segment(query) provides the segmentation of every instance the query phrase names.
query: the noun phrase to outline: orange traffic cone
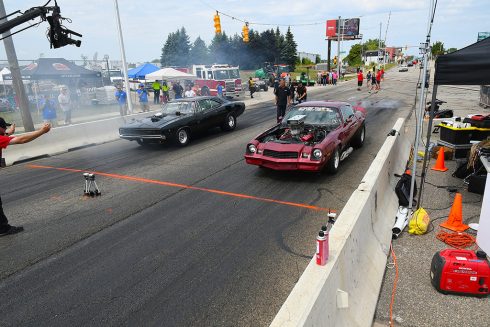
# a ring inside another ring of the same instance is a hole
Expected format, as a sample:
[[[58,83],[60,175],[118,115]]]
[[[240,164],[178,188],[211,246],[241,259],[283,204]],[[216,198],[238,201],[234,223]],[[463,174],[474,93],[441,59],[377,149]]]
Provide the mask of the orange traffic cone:
[[[441,147],[438,153],[438,155],[436,163],[431,169],[433,170],[440,171],[447,171],[448,169],[449,168],[445,167],[444,156],[444,151],[443,147]]]
[[[444,222],[440,224],[440,226],[457,232],[462,232],[470,227],[467,225],[463,224],[462,213],[462,197],[461,193],[456,193],[454,201],[450,211],[448,219]]]

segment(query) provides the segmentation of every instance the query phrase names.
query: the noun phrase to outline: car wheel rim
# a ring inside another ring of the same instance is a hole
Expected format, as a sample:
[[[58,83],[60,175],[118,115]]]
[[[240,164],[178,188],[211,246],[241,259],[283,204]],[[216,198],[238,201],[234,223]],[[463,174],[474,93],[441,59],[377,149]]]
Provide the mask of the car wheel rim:
[[[339,165],[340,157],[339,158],[339,153],[337,150],[335,153],[334,164],[334,168],[337,169]]]
[[[361,135],[360,138],[361,142],[363,142],[365,137],[365,132],[364,127],[361,131]]]
[[[233,128],[235,125],[235,120],[233,116],[229,116],[228,120],[228,124],[230,128]]]
[[[179,133],[178,137],[179,141],[181,144],[185,144],[186,143],[188,138],[187,134],[185,130],[181,130]]]

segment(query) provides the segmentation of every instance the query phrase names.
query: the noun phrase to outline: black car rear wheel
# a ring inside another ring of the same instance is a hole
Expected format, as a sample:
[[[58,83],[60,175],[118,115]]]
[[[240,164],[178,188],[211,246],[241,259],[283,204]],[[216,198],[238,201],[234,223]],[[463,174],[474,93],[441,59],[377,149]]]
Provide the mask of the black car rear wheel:
[[[175,138],[176,143],[180,146],[185,146],[189,143],[190,139],[189,131],[185,128],[182,128],[177,131]]]
[[[222,127],[223,130],[227,131],[231,131],[235,129],[236,127],[236,117],[231,113],[229,113],[226,117],[226,118],[221,127]]]

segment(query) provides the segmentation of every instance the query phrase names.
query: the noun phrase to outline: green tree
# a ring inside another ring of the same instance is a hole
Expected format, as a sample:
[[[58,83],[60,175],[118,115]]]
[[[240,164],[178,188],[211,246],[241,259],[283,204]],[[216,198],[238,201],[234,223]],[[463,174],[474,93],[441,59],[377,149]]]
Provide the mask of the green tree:
[[[230,42],[225,32],[215,34],[215,35],[209,47],[210,56],[212,62],[217,63],[225,63],[229,62],[230,56],[230,52],[231,48],[230,46]]]
[[[169,34],[165,43],[162,49],[162,54],[160,60],[163,67],[170,66],[187,66],[189,61],[190,42],[184,26],[181,29]]]
[[[284,47],[285,43],[285,39],[283,35],[281,33],[278,26],[277,28],[276,26],[275,37],[275,63],[283,63],[279,61],[281,61],[282,51]]]
[[[451,49],[450,47],[447,51],[447,53],[451,53],[457,51],[458,49],[453,47]]]
[[[209,52],[207,47],[204,41],[198,36],[194,42],[190,50],[189,55],[189,63],[192,64],[205,64],[209,63]]]
[[[343,60],[347,62],[349,66],[358,66],[362,65],[362,50],[363,46],[360,44],[354,44],[351,48],[348,55],[348,56]]]
[[[317,64],[321,63],[321,59],[320,55],[316,55],[315,60],[315,64]]]
[[[435,57],[439,55],[443,55],[445,52],[444,45],[441,41],[437,41],[432,45],[431,50],[431,55]]]
[[[297,44],[294,40],[294,37],[289,27],[284,38],[284,44],[282,48],[281,49],[281,62],[291,66],[292,69],[294,70],[295,65],[297,61]]]
[[[370,39],[363,43],[363,46],[364,50],[378,50],[379,44],[379,39]],[[381,41],[381,48],[384,48],[385,46],[384,41]]]

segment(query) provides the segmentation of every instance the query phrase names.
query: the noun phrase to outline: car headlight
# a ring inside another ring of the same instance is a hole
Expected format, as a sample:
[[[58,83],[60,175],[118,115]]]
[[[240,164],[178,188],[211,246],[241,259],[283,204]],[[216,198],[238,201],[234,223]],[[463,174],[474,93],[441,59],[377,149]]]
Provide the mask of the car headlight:
[[[313,158],[319,160],[322,156],[322,151],[320,149],[317,149],[313,150],[312,154]]]
[[[256,153],[257,149],[255,145],[254,144],[250,144],[249,143],[248,148],[249,153],[253,153],[252,154]]]

